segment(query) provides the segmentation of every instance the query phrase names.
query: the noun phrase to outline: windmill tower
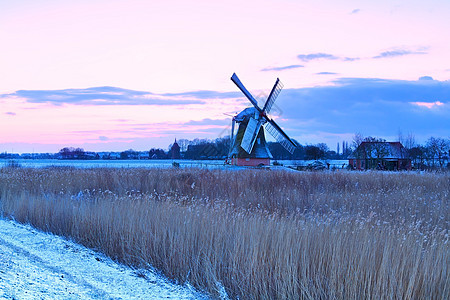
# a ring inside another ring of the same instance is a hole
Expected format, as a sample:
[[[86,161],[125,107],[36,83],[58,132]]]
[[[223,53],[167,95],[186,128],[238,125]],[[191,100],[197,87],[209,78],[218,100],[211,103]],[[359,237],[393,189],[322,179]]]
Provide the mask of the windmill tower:
[[[270,111],[283,86],[278,77],[267,99],[263,108],[259,107],[256,100],[248,91],[241,82],[235,73],[230,78],[238,87],[252,104],[253,106],[245,109],[237,115],[233,117],[232,122],[232,135],[231,133],[232,144],[229,155],[229,160],[233,165],[244,166],[252,166],[269,165],[272,156],[266,144],[264,128],[287,150],[292,154],[297,146],[277,124],[267,115]],[[234,135],[235,122],[239,124],[237,133]]]

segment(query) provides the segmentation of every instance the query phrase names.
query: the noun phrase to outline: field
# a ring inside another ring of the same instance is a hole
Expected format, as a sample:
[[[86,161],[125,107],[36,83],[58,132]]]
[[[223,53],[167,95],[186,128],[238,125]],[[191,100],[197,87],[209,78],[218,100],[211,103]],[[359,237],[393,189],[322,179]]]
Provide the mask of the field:
[[[155,267],[168,277],[181,283],[185,281],[217,298],[226,295],[231,298],[254,299],[450,299],[449,266],[449,225],[450,173],[320,172],[292,172],[268,170],[249,170],[237,171],[194,169],[119,169],[103,168],[81,169],[64,167],[60,168],[0,168],[0,208],[3,216],[64,236],[103,253],[120,262],[137,267]]]

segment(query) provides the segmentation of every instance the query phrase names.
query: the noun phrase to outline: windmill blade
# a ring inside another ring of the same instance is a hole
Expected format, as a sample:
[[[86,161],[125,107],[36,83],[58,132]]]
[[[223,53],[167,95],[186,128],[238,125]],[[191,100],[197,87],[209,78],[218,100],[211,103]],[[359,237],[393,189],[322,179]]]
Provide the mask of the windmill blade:
[[[269,113],[274,103],[280,92],[283,87],[283,85],[279,79],[278,77],[273,88],[263,108],[263,112],[267,114]]]
[[[244,86],[235,73],[234,72],[231,78],[231,79],[238,87],[244,94],[254,106],[258,111],[262,112],[262,111],[258,106],[257,102],[254,98]]]
[[[266,128],[269,133],[288,151],[292,154],[297,146],[287,135],[272,119],[267,118],[268,124],[267,122]]]
[[[256,140],[257,136],[262,125],[261,121],[254,118],[249,118],[249,120],[245,131],[242,139],[241,146],[248,154],[250,154],[252,150]]]

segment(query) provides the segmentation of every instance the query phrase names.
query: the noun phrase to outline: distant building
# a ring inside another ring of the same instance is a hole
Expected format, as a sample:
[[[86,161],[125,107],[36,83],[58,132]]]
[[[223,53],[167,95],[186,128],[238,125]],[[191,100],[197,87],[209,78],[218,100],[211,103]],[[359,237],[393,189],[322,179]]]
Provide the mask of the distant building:
[[[380,141],[370,142],[366,141],[361,143],[358,147],[348,158],[349,164],[353,169],[362,170],[369,169],[392,170],[411,170],[411,161],[406,150],[400,142],[384,142]]]
[[[171,160],[172,159],[180,159],[181,157],[180,151],[180,147],[176,141],[176,138],[174,142],[174,143],[171,147],[169,152]]]

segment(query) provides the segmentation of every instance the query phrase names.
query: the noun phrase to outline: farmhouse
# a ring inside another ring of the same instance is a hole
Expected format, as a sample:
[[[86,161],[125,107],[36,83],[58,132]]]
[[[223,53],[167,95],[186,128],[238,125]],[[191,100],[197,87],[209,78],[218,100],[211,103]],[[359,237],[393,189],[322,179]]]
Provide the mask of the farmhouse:
[[[399,142],[370,141],[366,141],[361,143],[353,153],[348,157],[350,166],[354,169],[360,170],[369,169],[392,170],[411,170],[411,161],[406,150],[403,145]]]

